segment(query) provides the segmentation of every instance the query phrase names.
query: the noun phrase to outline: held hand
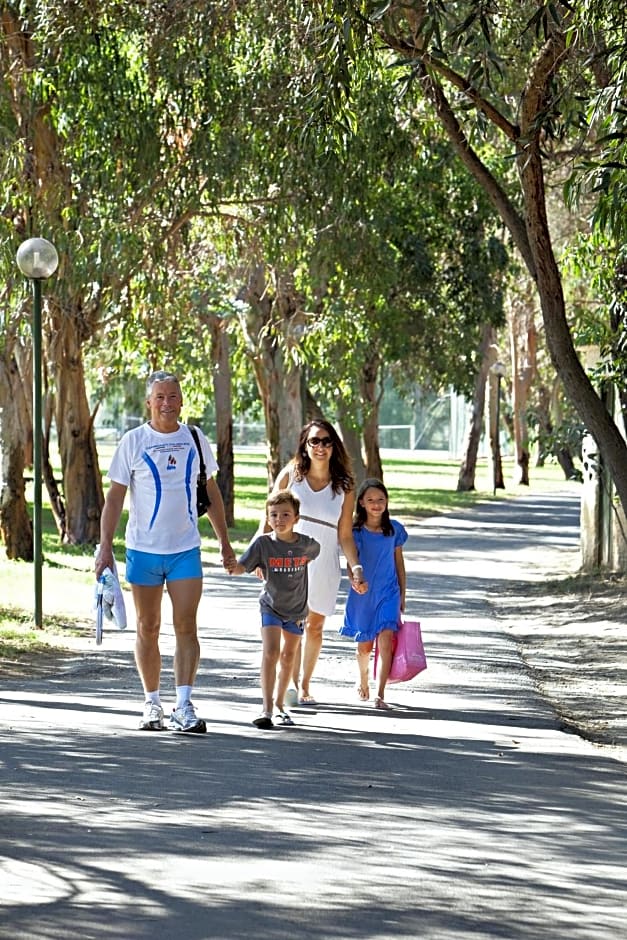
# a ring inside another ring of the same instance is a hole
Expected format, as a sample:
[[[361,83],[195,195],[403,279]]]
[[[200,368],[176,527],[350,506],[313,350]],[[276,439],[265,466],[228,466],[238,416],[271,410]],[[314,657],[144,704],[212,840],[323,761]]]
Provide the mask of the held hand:
[[[258,567],[254,570],[254,572],[255,576],[260,580],[264,580],[264,574],[262,568]]]
[[[368,583],[358,578],[353,577],[351,584],[352,589],[356,591],[359,594],[363,594],[367,593],[368,589]]]
[[[359,562],[349,567],[352,588],[359,594],[363,594],[367,592],[368,588],[368,584],[363,579],[363,566]]]
[[[237,563],[237,561],[235,554],[229,543],[229,545],[224,545],[221,551],[222,564],[225,570],[230,574]]]

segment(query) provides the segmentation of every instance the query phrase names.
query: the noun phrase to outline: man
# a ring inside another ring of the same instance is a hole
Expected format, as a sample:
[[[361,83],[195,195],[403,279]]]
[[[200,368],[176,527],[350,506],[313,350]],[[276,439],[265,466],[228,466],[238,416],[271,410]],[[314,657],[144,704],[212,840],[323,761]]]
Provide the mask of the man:
[[[197,612],[202,593],[202,573],[196,501],[196,483],[200,465],[198,450],[189,428],[178,421],[183,402],[179,380],[171,372],[157,371],[148,378],[146,390],[150,421],[124,434],[112,459],[108,475],[111,482],[102,513],[100,543],[95,565],[96,577],[108,566],[113,569],[112,543],[129,487],[130,506],[126,537],[126,580],[130,583],[136,612],[137,630],[135,660],[145,695],[144,712],[139,726],[141,730],[164,730],[164,713],[160,698],[161,657],[159,643],[163,589],[165,583],[172,604],[175,639],[174,671],[176,690],[176,703],[169,722],[170,729],[184,732],[205,733],[207,724],[197,716],[192,700],[192,691],[200,656],[200,648],[197,635]],[[207,492],[211,502],[207,513],[219,542],[223,565],[227,571],[237,562],[228,538],[223,501],[213,474],[218,467],[206,438],[199,432],[207,476]]]

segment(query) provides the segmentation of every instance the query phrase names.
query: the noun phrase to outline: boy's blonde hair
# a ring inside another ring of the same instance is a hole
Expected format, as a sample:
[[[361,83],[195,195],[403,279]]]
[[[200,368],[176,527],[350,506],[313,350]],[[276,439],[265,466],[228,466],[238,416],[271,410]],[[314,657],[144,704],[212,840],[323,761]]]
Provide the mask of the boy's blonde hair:
[[[289,489],[282,489],[269,496],[266,502],[266,510],[284,504],[289,504],[291,505],[295,515],[298,516],[300,512],[300,501],[296,495]]]

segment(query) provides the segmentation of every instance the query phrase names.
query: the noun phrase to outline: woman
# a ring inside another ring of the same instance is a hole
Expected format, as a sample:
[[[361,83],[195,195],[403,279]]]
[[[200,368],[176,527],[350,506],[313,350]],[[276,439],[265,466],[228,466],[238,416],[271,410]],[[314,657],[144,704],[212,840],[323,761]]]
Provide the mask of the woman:
[[[350,460],[342,442],[332,425],[324,420],[315,420],[305,425],[300,434],[297,450],[293,459],[277,478],[274,491],[288,488],[300,499],[300,517],[294,530],[315,538],[321,548],[319,556],[309,564],[308,606],[309,611],[306,622],[304,648],[302,652],[302,678],[300,674],[301,658],[297,655],[294,678],[298,693],[298,703],[302,705],[316,704],[310,690],[310,683],[322,645],[322,635],[325,618],[334,613],[341,576],[339,553],[340,546],[351,570],[353,588],[360,593],[367,591],[352,532],[352,520],[355,500],[354,481],[350,467]]]

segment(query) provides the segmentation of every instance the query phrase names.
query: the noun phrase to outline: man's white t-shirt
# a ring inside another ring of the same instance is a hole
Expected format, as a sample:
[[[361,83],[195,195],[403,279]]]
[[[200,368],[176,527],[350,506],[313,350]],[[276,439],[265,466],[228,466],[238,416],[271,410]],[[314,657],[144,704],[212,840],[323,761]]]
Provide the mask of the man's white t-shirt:
[[[197,447],[188,426],[179,423],[178,431],[161,434],[146,423],[125,433],[112,459],[108,475],[110,480],[129,487],[130,497],[129,521],[126,530],[126,545],[129,549],[158,554],[172,554],[189,550],[201,545],[196,508],[196,490],[200,464]],[[217,470],[217,464],[209,443],[202,432],[197,429],[208,478]]]

